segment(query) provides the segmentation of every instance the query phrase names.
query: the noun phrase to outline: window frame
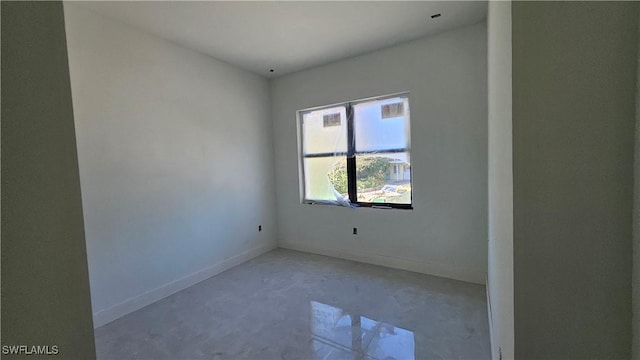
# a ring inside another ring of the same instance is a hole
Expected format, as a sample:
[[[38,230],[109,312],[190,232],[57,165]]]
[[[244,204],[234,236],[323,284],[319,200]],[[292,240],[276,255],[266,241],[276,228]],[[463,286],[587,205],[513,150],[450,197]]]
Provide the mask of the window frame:
[[[323,203],[320,200],[306,199],[306,178],[304,160],[308,158],[316,158],[346,156],[347,182],[348,194],[350,202],[361,207],[391,209],[413,209],[413,172],[412,170],[410,180],[411,190],[411,201],[409,204],[401,203],[384,203],[362,202],[357,201],[357,155],[378,154],[411,153],[411,131],[407,134],[408,138],[408,146],[404,148],[399,148],[369,151],[356,151],[356,143],[354,117],[354,106],[358,104],[395,98],[406,98],[409,103],[405,112],[409,113],[410,103],[410,92],[403,92],[393,94],[373,97],[328,105],[304,109],[297,112],[297,119],[299,143],[300,186],[302,203],[307,204]],[[344,107],[346,114],[347,140],[347,152],[341,152],[304,154],[304,131],[303,118],[304,114],[315,111],[332,108],[334,107]],[[411,117],[408,118],[409,126],[411,128]],[[409,166],[413,169],[413,164]]]

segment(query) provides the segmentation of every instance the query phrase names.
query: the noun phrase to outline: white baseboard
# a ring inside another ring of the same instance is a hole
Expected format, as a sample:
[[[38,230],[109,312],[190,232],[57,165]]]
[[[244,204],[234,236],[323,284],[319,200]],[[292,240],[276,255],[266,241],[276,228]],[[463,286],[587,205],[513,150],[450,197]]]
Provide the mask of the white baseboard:
[[[96,312],[93,315],[94,328],[99,327],[160,300],[182,290],[240,264],[269,251],[277,248],[277,243],[248,250],[232,257],[219,262],[206,268],[136,296],[110,307]]]
[[[362,252],[355,252],[351,250],[304,244],[296,242],[283,241],[279,241],[279,246],[282,248],[317,254],[346,259],[366,263],[415,272],[457,280],[485,285],[486,277],[486,272],[471,269],[461,268],[434,262],[420,261]]]
[[[489,281],[487,276],[486,283],[486,288],[487,306],[488,318],[490,338],[490,345],[492,357],[492,359],[497,359],[497,357],[494,348],[495,341],[494,337],[493,322],[492,309],[490,293],[489,289]]]

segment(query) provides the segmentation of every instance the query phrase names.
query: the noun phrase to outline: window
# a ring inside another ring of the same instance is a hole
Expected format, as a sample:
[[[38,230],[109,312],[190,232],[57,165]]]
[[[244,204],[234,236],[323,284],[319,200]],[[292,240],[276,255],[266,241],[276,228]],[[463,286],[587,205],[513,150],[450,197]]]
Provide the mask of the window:
[[[346,205],[351,204],[368,207],[412,208],[412,191],[410,157],[410,122],[408,93],[299,111],[303,194],[303,201],[309,203],[334,203]]]

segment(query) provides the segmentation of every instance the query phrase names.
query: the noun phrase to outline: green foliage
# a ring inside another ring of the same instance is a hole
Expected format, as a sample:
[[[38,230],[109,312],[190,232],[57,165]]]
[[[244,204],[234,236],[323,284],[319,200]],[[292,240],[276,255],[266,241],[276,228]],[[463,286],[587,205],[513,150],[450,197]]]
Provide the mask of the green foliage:
[[[389,165],[390,159],[385,157],[365,156],[358,156],[356,163],[356,169],[358,189],[362,190],[381,186],[385,184],[387,170]],[[330,181],[331,181],[338,192],[343,194],[348,192],[346,164],[346,159],[342,159],[335,164],[332,170],[328,175]]]
[[[385,184],[387,170],[389,166],[390,159],[385,157],[366,156],[362,156],[357,158],[356,166],[357,172],[356,171],[358,190],[362,190],[381,186]]]
[[[339,193],[344,194],[348,192],[348,184],[346,166],[346,159],[343,159],[336,163],[331,171],[328,175],[329,179],[335,188]]]

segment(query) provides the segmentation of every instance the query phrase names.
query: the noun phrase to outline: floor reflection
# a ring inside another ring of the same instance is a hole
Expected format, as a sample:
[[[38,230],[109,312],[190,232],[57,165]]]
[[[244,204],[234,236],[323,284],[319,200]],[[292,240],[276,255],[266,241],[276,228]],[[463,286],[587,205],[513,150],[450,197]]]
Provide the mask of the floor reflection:
[[[413,332],[382,322],[377,321],[358,314],[350,314],[339,308],[311,300],[311,331],[313,339],[313,349],[317,359],[352,359],[407,360],[415,358],[415,341]]]

